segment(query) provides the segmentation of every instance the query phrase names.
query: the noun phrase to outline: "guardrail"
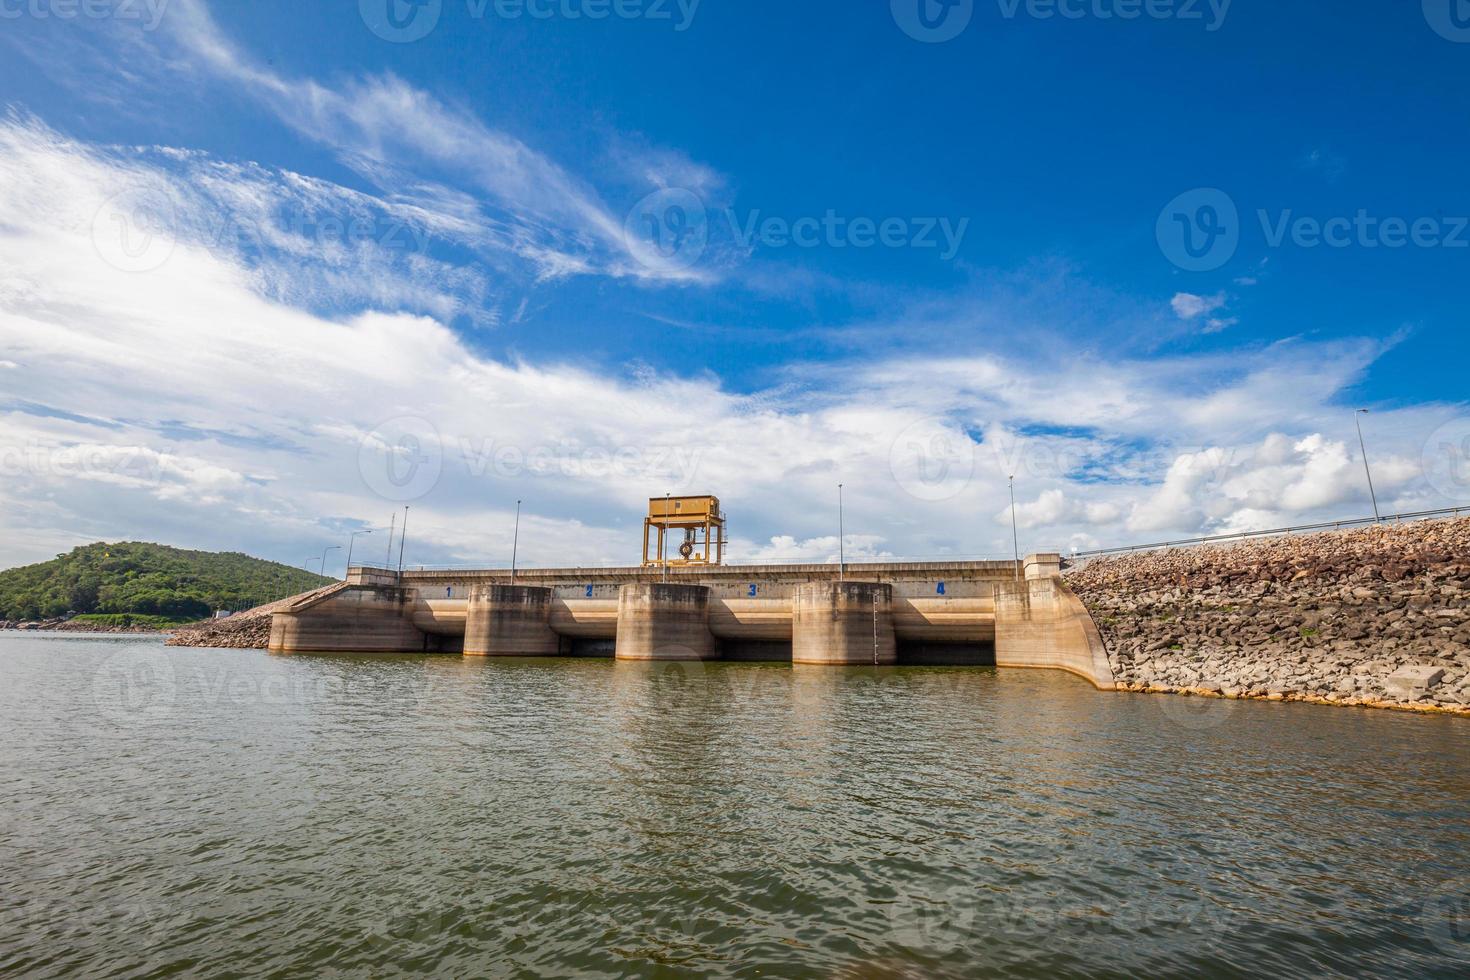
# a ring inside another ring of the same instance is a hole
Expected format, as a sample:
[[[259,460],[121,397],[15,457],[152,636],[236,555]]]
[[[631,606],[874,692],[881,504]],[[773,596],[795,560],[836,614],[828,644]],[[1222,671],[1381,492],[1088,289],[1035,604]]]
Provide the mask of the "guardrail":
[[[1077,559],[1111,555],[1244,540],[1264,537],[1287,536],[1294,533],[1333,530],[1383,523],[1398,523],[1417,520],[1459,516],[1463,514],[1470,516],[1470,505],[1457,507],[1392,515],[1351,519],[1267,530],[1246,532],[1085,551],[1073,551],[1069,557]]]
[[[949,555],[867,557],[860,559],[849,559],[844,563],[848,569],[876,565],[928,562],[1014,562],[1013,556]],[[790,558],[728,560],[721,566],[687,566],[669,565],[673,570],[686,567],[733,568],[778,565],[827,565],[836,566],[840,563],[835,559]],[[404,572],[461,572],[490,570],[509,571],[509,561],[502,564],[488,563],[464,565],[438,565],[404,564]],[[596,563],[564,564],[520,563],[517,567],[518,571],[534,571],[544,569],[618,569],[640,567],[635,563],[607,561]],[[375,563],[363,563],[353,566],[381,571],[396,572],[397,566],[387,566]],[[649,568],[662,568],[658,563]]]

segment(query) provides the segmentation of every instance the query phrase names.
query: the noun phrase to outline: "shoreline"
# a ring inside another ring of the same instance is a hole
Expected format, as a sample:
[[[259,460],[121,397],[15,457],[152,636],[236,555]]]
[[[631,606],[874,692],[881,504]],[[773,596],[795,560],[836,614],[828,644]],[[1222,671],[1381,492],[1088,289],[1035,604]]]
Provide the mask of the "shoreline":
[[[1164,686],[1126,685],[1120,682],[1115,689],[1117,693],[1153,696],[1165,696],[1230,701],[1252,701],[1307,704],[1328,707],[1352,707],[1426,715],[1441,715],[1470,718],[1470,706],[1411,703],[1365,699],[1337,699],[1301,694],[1253,694],[1247,693],[1231,694],[1206,688],[1176,688]]]

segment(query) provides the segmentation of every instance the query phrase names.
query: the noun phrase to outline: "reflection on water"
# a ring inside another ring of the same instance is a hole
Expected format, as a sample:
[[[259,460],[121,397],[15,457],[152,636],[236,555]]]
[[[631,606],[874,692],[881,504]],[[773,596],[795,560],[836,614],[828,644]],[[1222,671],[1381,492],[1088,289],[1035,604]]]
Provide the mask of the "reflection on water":
[[[271,658],[254,652],[169,650],[154,641],[5,637],[0,635],[0,974],[436,971],[459,974],[771,974],[795,976],[1322,973],[1451,975],[1470,955],[1470,723],[1342,708],[1100,694],[1066,673],[955,668],[841,669],[752,664],[622,664],[606,661],[463,662],[456,658]]]

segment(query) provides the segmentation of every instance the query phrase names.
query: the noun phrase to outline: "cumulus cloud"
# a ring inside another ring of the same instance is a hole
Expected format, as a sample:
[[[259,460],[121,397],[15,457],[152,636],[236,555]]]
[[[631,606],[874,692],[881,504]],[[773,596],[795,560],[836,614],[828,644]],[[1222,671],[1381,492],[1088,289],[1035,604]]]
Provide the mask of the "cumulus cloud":
[[[1114,504],[1103,502],[1088,502],[1071,499],[1063,489],[1051,489],[1043,492],[1035,501],[1018,503],[1015,508],[1017,525],[1024,528],[1050,527],[1072,525],[1104,525],[1116,522],[1121,515],[1120,508]],[[1008,507],[995,518],[1000,523],[1009,523],[1012,509]]]

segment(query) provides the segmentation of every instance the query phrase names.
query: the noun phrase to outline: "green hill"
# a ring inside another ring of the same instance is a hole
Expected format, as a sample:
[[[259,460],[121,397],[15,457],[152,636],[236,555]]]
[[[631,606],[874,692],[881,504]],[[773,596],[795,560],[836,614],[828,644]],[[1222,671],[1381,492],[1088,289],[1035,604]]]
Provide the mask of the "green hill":
[[[0,620],[32,620],[58,617],[67,614],[129,614],[160,617],[177,622],[203,619],[218,609],[239,610],[321,587],[332,580],[302,570],[236,553],[212,553],[181,550],[152,543],[90,544],[46,563],[0,571]]]

